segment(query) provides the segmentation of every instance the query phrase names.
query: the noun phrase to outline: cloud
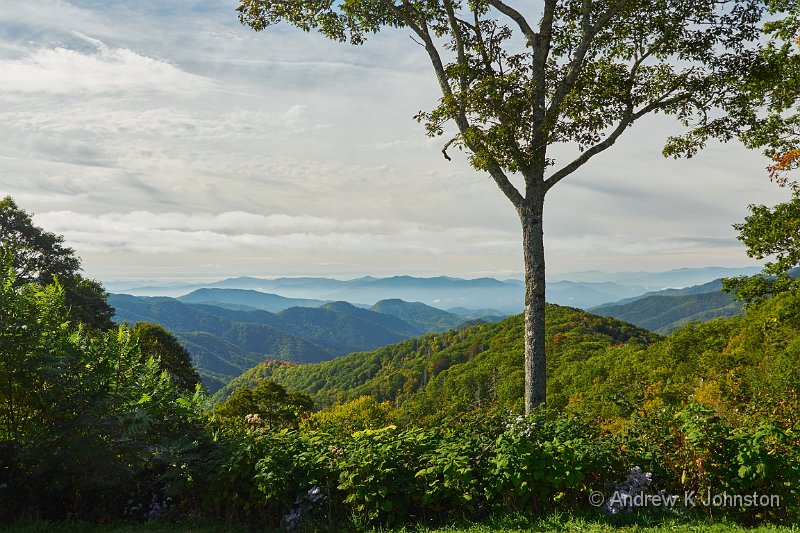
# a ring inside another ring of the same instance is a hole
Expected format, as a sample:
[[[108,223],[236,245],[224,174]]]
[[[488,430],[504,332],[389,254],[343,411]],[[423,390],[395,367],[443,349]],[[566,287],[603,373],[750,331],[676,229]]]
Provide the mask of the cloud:
[[[211,79],[186,72],[169,62],[145,56],[127,48],[111,48],[99,40],[74,32],[77,37],[92,44],[96,50],[85,52],[60,46],[49,48],[39,48],[20,57],[0,60],[0,69],[3,73],[3,82],[0,86],[0,93],[43,93],[57,95],[76,94],[95,94],[129,92],[159,92],[190,95],[212,88],[214,83]]]
[[[145,211],[119,212],[91,215],[69,211],[54,211],[36,214],[35,221],[50,230],[65,236],[72,247],[86,252],[119,251],[152,254],[196,252],[282,254],[288,251],[324,255],[326,251],[338,253],[344,250],[359,253],[373,253],[377,251],[412,252],[436,255],[449,252],[480,251],[488,253],[507,252],[509,246],[516,246],[516,238],[505,233],[478,228],[448,228],[388,220],[331,218],[303,215],[272,214],[268,215],[239,211],[216,213],[189,213],[174,212],[156,213]]]
[[[585,235],[565,237],[547,240],[547,250],[554,255],[573,257],[602,257],[617,256],[628,257],[662,255],[668,255],[698,251],[705,251],[709,253],[720,250],[729,250],[738,248],[738,244],[734,236],[703,235],[677,235],[665,237],[659,236],[644,237],[634,234],[624,234],[604,235],[589,234]]]
[[[235,13],[236,0],[136,0],[10,0],[11,9],[0,9],[0,119],[0,194],[10,194],[48,230],[62,233],[84,258],[88,272],[147,274],[158,270],[226,276],[236,272],[293,274],[337,268],[344,274],[510,272],[521,270],[520,227],[514,210],[489,177],[470,168],[463,153],[451,148],[452,163],[439,153],[448,135],[430,140],[412,117],[421,109],[433,109],[440,93],[423,50],[412,43],[405,28],[380,32],[359,48],[334,42],[281,24],[259,33],[240,26]],[[660,144],[675,124],[658,118],[644,123],[548,194],[546,222],[548,269],[607,268],[619,270],[723,263],[716,258],[747,259],[730,234],[730,224],[742,219],[748,203],[774,204],[777,199],[763,173],[763,162],[729,146],[711,147],[692,161],[665,161],[659,154]],[[565,146],[553,153],[560,161],[575,155]]]

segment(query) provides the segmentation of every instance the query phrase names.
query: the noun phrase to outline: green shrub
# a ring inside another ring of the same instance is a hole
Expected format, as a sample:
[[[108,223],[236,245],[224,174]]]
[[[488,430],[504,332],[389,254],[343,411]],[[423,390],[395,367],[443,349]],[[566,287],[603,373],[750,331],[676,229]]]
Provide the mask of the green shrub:
[[[587,503],[589,491],[602,489],[604,482],[618,478],[624,472],[626,465],[619,446],[593,426],[564,415],[550,422],[538,413],[528,417],[518,417],[510,422],[508,429],[497,439],[496,454],[492,466],[492,482],[489,489],[495,502],[508,508],[542,510],[550,508]]]
[[[348,507],[357,523],[365,524],[380,523],[394,525],[420,519],[423,489],[421,479],[417,477],[421,457],[434,447],[430,432],[415,428],[401,430],[392,425],[378,430],[366,430],[355,433],[345,447],[340,463],[339,489],[344,497],[343,501]]]

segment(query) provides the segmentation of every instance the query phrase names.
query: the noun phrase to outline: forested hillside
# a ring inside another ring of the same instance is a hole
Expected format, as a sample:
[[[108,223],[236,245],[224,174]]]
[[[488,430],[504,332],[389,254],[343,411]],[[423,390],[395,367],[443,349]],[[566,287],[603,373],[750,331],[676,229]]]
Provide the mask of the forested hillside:
[[[229,289],[221,289],[206,293],[193,293],[200,299],[214,297],[224,300],[223,306],[185,302],[179,299],[160,297],[138,297],[126,295],[111,295],[109,301],[116,309],[115,321],[128,323],[147,322],[160,324],[175,334],[189,350],[206,386],[214,393],[229,380],[266,359],[280,359],[302,363],[323,361],[353,352],[377,348],[432,331],[440,331],[463,323],[461,318],[422,304],[413,304],[399,300],[382,302],[373,309],[364,309],[345,302],[324,303],[318,307],[291,307],[275,313],[250,308],[241,302],[263,305],[276,303],[274,295],[263,295],[254,291],[234,291],[228,294]]]
[[[356,353],[318,364],[273,367],[272,379],[290,389],[309,393],[322,406],[367,395],[382,401],[387,400],[401,404],[409,401],[424,414],[459,412],[484,403],[497,403],[508,408],[519,409],[524,376],[521,361],[523,355],[522,332],[522,316],[518,315],[493,324],[481,324],[465,329],[430,335],[392,345],[370,352]],[[548,354],[551,374],[555,374],[563,363],[588,359],[594,353],[615,345],[645,346],[656,341],[657,336],[640,328],[613,319],[597,316],[572,308],[550,305],[547,309]],[[234,380],[217,394],[216,399],[223,400],[237,385],[254,382],[256,376],[262,378],[269,374],[263,367],[257,367]],[[552,393],[554,404],[564,405],[567,400],[555,386]]]
[[[396,298],[377,301],[370,309],[377,312],[393,315],[426,332],[434,332],[445,331],[459,326],[465,321],[464,317],[418,302],[407,302]]]
[[[654,396],[700,400],[732,410],[742,394],[762,394],[800,385],[800,295],[781,294],[742,317],[722,318],[681,328],[665,338],[617,320],[555,305],[548,306],[548,407],[578,409],[606,418],[630,415],[632,407]],[[522,395],[522,316],[515,316],[495,324],[483,324],[462,330],[426,336],[367,352],[351,354],[331,361],[305,365],[260,365],[236,379],[214,397],[217,402],[223,400],[235,387],[269,378],[293,390],[309,393],[321,407],[365,396],[392,403],[414,420],[430,419],[462,413],[485,405],[518,411]]]
[[[668,334],[688,323],[698,321],[703,322],[719,317],[728,317],[738,315],[743,307],[731,294],[721,291],[721,280],[716,280],[704,285],[682,289],[671,289],[593,308],[589,310],[599,315],[613,317],[661,334]]]

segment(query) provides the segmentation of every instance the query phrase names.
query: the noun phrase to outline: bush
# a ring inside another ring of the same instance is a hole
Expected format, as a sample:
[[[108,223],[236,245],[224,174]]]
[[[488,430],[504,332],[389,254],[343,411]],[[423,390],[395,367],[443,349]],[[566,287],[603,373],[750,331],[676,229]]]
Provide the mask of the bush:
[[[603,489],[604,482],[618,478],[628,466],[618,446],[594,426],[564,415],[548,422],[540,413],[527,417],[517,417],[509,422],[507,430],[497,439],[496,454],[492,462],[492,482],[490,486],[495,503],[511,509],[530,509],[541,511],[549,508],[582,505],[588,503],[589,491]]]

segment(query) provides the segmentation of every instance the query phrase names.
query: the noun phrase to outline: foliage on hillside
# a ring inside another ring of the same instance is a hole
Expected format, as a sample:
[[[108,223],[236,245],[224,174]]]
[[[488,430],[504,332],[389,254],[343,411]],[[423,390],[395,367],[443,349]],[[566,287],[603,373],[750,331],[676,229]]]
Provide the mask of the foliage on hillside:
[[[521,388],[511,370],[521,357],[521,317],[425,337],[311,366],[269,360],[249,373],[250,387],[240,387],[226,402],[202,414],[202,396],[183,392],[155,358],[144,355],[134,332],[124,327],[115,332],[88,334],[67,319],[58,287],[3,286],[0,386],[0,484],[3,518],[33,515],[54,519],[139,520],[163,516],[180,522],[198,516],[258,527],[303,527],[314,530],[443,522],[463,518],[482,520],[496,512],[546,513],[558,510],[588,511],[593,490],[608,497],[633,476],[648,480],[644,490],[650,494],[768,494],[780,497],[777,507],[678,508],[679,515],[725,518],[748,524],[767,521],[793,523],[800,520],[800,400],[800,295],[780,294],[738,318],[687,326],[664,340],[629,324],[554,305],[549,310],[550,410],[526,418],[507,413],[520,403]],[[296,389],[305,384],[318,400],[350,400],[307,416],[312,399]],[[424,384],[411,378],[428,375]]]
[[[394,315],[360,308],[344,302],[332,302],[318,308],[294,307],[275,313],[262,310],[231,309],[213,305],[189,304],[170,298],[149,298],[115,294],[109,299],[117,309],[116,321],[132,323],[145,321],[159,324],[169,329],[190,351],[200,374],[210,391],[215,392],[232,378],[267,358],[279,358],[302,363],[329,360],[336,356],[395,343],[423,333],[427,328],[409,323]]]
[[[688,291],[681,294],[654,294],[623,303],[605,305],[592,309],[591,312],[604,316],[610,316],[636,325],[663,335],[669,334],[685,324],[696,321],[707,321],[714,318],[736,316],[741,312],[742,306],[732,295],[718,290],[714,290],[696,294]],[[713,285],[721,285],[717,280]]]
[[[377,312],[393,315],[417,327],[424,332],[437,332],[444,331],[458,327],[466,320],[462,317],[427,305],[420,302],[408,302],[398,299],[386,299],[377,302],[370,309]]]
[[[522,316],[515,316],[493,324],[479,324],[470,328],[427,335],[369,352],[355,353],[319,364],[273,368],[270,377],[290,389],[312,394],[316,401],[323,406],[367,395],[379,401],[390,401],[399,405],[410,400],[415,416],[448,412],[460,412],[485,403],[517,409],[524,377],[521,362],[523,355],[522,332]],[[600,317],[576,309],[552,305],[548,307],[548,353],[553,372],[560,362],[583,358],[593,351],[617,344],[642,345],[655,342],[658,336],[646,331],[610,318]],[[265,368],[258,368],[243,374],[215,396],[215,400],[221,400],[240,383],[253,383],[256,375],[265,376]],[[553,396],[552,401],[563,405],[566,401]]]
[[[555,306],[549,308],[549,407],[556,410],[565,408],[609,421],[625,419],[650,401],[672,403],[691,400],[732,416],[743,405],[769,405],[784,400],[783,394],[794,395],[800,381],[800,296],[787,292],[748,312],[746,316],[690,324],[661,341],[650,333],[614,320]],[[215,399],[223,398],[240,383],[254,383],[266,376],[290,389],[310,393],[320,407],[368,396],[400,407],[394,419],[434,422],[481,407],[519,410],[521,395],[521,317],[512,317],[502,322],[418,338],[370,352],[353,354],[327,362],[311,365],[261,365],[237,379]],[[764,403],[751,403],[751,398],[763,398]]]
[[[359,524],[395,524],[434,518],[475,517],[494,509],[545,510],[585,507],[593,489],[607,495],[610,485],[638,475],[646,492],[666,494],[697,494],[701,512],[751,523],[765,520],[794,522],[800,519],[800,450],[796,436],[800,426],[800,295],[785,292],[735,318],[688,325],[662,341],[629,325],[567,308],[550,308],[550,411],[525,419],[504,415],[522,390],[504,389],[489,378],[520,354],[520,317],[456,332],[435,335],[317,365],[266,364],[258,367],[257,374],[305,388],[321,402],[335,397],[350,400],[312,414],[295,434],[263,436],[256,430],[238,438],[288,450],[277,468],[283,479],[306,480],[285,494],[273,485],[252,490],[274,506],[306,491],[324,494],[325,505],[315,505],[301,495],[289,514],[281,515],[276,506],[272,520],[305,520],[322,525],[345,513]],[[428,386],[406,393],[409,372],[480,343],[486,342],[474,356],[457,360],[429,377]],[[729,506],[720,509],[703,505],[703,494],[777,494],[780,504],[766,507]],[[481,378],[490,393],[480,400],[465,393],[481,391]],[[376,394],[351,399],[366,390]],[[391,400],[399,409],[377,399]]]

